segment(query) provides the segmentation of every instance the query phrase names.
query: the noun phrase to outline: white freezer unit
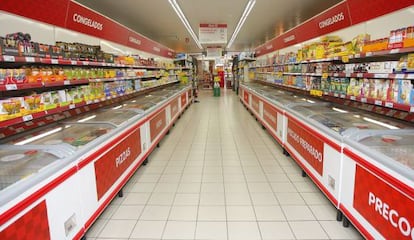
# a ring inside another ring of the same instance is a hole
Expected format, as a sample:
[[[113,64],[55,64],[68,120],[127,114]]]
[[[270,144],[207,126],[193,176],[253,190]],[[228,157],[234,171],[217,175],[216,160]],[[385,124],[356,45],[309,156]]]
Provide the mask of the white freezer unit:
[[[176,113],[174,120],[184,110],[178,107],[181,102],[184,109],[189,104],[187,92],[190,86],[181,86],[168,98],[156,94],[137,97],[120,104],[90,112],[5,139],[0,146],[0,184],[0,239],[9,239],[17,235],[27,239],[80,239],[99,215],[141,164],[145,161],[152,150],[172,125],[170,108],[174,105]],[[26,227],[25,222],[32,222]],[[33,224],[39,227],[33,229]]]
[[[340,209],[365,237],[371,239],[414,239],[414,130],[376,130],[370,131],[358,132],[345,139],[342,183],[343,181],[342,193],[340,199]]]
[[[285,147],[286,149],[302,168],[314,181],[337,208],[339,208],[342,181],[341,180],[342,168],[343,142],[345,137],[357,132],[369,129],[380,129],[384,130],[392,128],[408,128],[409,126],[399,121],[390,120],[378,117],[372,114],[368,114],[361,111],[353,111],[331,103],[309,103],[296,105],[289,107],[286,113],[287,119],[287,133]]]

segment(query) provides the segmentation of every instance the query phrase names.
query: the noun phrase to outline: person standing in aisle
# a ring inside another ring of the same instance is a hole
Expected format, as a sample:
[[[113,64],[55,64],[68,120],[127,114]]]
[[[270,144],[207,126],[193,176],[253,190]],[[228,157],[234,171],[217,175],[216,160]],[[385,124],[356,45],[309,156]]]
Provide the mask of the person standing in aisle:
[[[194,103],[199,103],[198,96],[198,80],[197,78],[199,77],[195,76],[194,75],[192,82],[193,93],[194,99]]]

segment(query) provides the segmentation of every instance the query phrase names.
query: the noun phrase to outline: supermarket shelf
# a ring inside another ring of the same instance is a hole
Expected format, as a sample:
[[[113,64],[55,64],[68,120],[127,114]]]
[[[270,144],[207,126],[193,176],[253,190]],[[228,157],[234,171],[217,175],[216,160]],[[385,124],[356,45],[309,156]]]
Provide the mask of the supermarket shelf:
[[[133,65],[129,65],[103,62],[87,61],[76,60],[60,59],[47,58],[33,57],[11,56],[5,55],[0,55],[0,62],[9,63],[19,63],[23,64],[28,63],[33,64],[37,63],[39,64],[64,65],[83,66],[106,67],[116,67],[127,68],[148,69],[166,69],[163,67],[151,66]]]
[[[312,92],[303,88],[292,86],[288,86],[283,84],[270,82],[261,80],[255,80],[284,90],[285,90],[297,93],[308,96],[319,97],[323,99],[345,105],[356,107],[365,110],[378,113],[384,114],[388,116],[396,118],[407,121],[414,121],[414,106],[398,103],[371,98],[359,97],[352,96],[338,93],[328,92],[321,92],[320,96],[310,93]]]
[[[327,73],[328,75],[326,76],[335,77],[339,77],[343,78],[347,77],[358,78],[367,78],[386,79],[401,79],[414,80],[414,73],[406,74],[382,73]],[[292,75],[313,76],[322,76],[325,74],[317,73],[299,73],[283,72],[283,75]],[[276,72],[254,72],[257,74],[273,74]]]
[[[90,82],[105,82],[122,81],[126,80],[145,79],[158,79],[162,77],[160,76],[150,75],[152,76],[148,76],[126,77],[104,78],[85,79],[75,80],[55,81],[55,82],[33,83],[10,84],[2,85],[0,85],[0,92],[3,91],[21,90],[26,89],[30,89],[46,87],[68,86],[73,85],[77,85],[86,84]]]
[[[15,125],[32,121],[35,121],[40,119],[41,125],[45,123],[43,118],[51,115],[74,109],[78,109],[84,107],[88,107],[88,109],[92,109],[112,104],[116,102],[123,101],[130,98],[135,97],[135,96],[160,87],[179,82],[180,81],[173,81],[160,85],[150,87],[142,88],[141,89],[128,94],[123,94],[118,96],[101,98],[102,99],[96,99],[92,101],[84,101],[77,103],[59,107],[52,109],[34,113],[16,117],[8,120],[0,121],[0,128],[5,128],[10,127]],[[25,127],[31,128],[33,124],[29,124]],[[77,114],[81,114],[81,111],[77,111],[76,110]],[[0,135],[0,138],[5,137],[5,136]],[[17,129],[16,127],[12,129]]]
[[[410,47],[406,48],[398,48],[378,51],[355,54],[344,56],[338,56],[329,58],[317,59],[310,59],[298,62],[277,63],[277,64],[261,66],[256,66],[253,68],[259,68],[272,67],[289,65],[302,64],[322,62],[337,61],[342,61],[342,59],[347,58],[350,60],[356,61],[362,60],[367,61],[371,61],[373,57],[374,58],[386,57],[397,58],[399,57],[399,55],[407,53],[414,52],[414,47]]]

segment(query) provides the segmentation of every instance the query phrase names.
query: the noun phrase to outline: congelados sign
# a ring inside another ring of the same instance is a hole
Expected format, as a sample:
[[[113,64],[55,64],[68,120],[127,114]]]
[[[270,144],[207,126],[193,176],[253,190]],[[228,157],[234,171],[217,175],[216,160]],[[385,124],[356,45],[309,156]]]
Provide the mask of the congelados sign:
[[[73,16],[73,21],[77,23],[82,24],[91,28],[98,29],[96,30],[102,31],[104,26],[103,24],[91,19],[87,17],[85,17],[77,13],[74,13]]]
[[[321,29],[342,21],[345,20],[345,17],[343,12],[341,12],[337,14],[320,22],[319,23],[319,28]]]
[[[305,129],[301,127],[295,122],[289,119],[288,123],[287,138],[287,142],[308,162],[321,176],[323,175],[324,149],[324,143],[319,138],[315,136]]]
[[[386,239],[399,239],[414,240],[414,200],[392,187],[363,168],[357,165],[356,169],[353,207]]]

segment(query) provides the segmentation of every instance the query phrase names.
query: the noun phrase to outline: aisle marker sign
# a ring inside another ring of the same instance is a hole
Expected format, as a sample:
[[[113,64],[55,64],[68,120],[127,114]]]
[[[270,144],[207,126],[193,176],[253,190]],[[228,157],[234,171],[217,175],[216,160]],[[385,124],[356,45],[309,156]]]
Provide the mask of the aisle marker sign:
[[[209,24],[203,23],[199,25],[199,40],[201,44],[226,44],[227,42],[227,24]]]

